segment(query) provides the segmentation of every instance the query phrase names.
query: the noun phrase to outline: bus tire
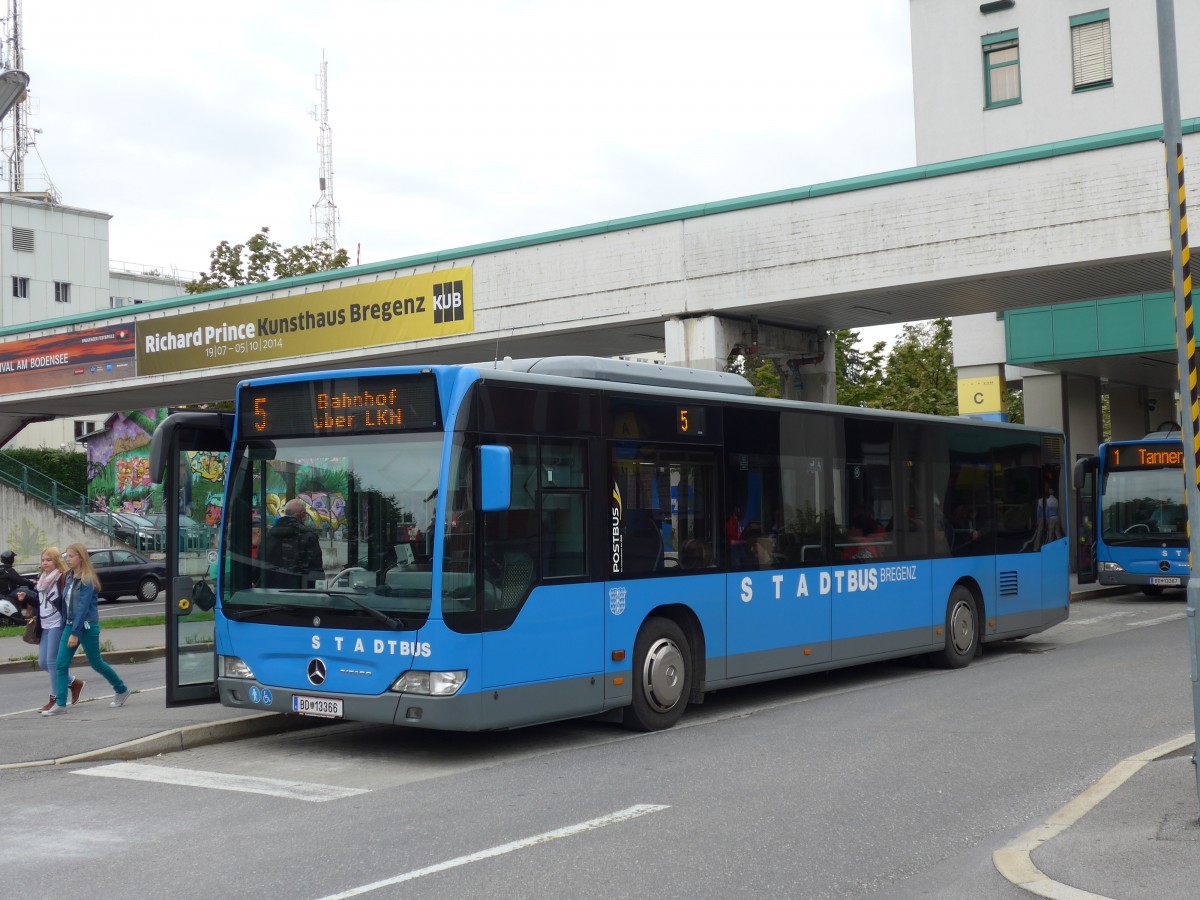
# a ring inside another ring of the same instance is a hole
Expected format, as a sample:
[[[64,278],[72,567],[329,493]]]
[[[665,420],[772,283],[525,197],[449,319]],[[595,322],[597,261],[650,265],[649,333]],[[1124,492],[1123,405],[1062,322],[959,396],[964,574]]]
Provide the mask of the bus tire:
[[[1141,593],[1146,596],[1159,596],[1163,594],[1163,588],[1160,586],[1147,586],[1141,586]]]
[[[941,668],[952,669],[966,667],[978,652],[980,639],[978,611],[972,591],[961,585],[956,585],[952,591],[948,600],[945,625],[945,645],[942,650],[931,653],[929,659],[932,664]]]
[[[668,619],[656,617],[647,620],[642,626],[635,641],[632,678],[632,704],[623,710],[623,725],[631,730],[654,731],[669,728],[679,720],[686,708],[691,689],[692,675],[690,649],[686,635],[676,623]]]

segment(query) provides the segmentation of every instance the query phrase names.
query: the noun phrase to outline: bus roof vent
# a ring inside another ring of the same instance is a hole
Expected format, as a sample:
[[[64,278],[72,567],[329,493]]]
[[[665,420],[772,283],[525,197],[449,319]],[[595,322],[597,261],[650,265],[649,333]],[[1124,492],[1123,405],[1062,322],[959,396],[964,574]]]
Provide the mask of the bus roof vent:
[[[1169,438],[1182,439],[1181,428],[1178,423],[1167,421],[1159,424],[1156,430],[1147,434],[1144,439],[1165,439]]]
[[[518,372],[628,384],[634,384],[690,390],[706,391],[754,396],[754,388],[747,380],[736,374],[657,364],[581,356],[565,356],[512,360],[512,370]]]
[[[1063,440],[1061,436],[1053,435],[1046,435],[1041,438],[1043,461],[1046,463],[1053,463],[1061,460],[1063,455]]]

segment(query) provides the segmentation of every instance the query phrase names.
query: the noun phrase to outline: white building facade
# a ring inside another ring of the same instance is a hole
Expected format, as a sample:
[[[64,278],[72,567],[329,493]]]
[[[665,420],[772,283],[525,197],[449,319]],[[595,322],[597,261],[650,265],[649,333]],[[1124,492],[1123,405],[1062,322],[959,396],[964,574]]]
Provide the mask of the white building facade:
[[[180,280],[138,267],[127,267],[111,272],[109,256],[109,213],[55,204],[47,194],[0,194],[0,327],[43,322],[64,316],[178,296],[184,293]],[[101,426],[105,416],[59,419],[27,426],[7,447],[44,447],[80,450],[75,440]]]
[[[978,4],[955,0],[910,0],[917,164],[921,165],[1162,126],[1156,4],[1150,0],[1112,0],[1102,5],[1086,0],[987,0]],[[1138,386],[1132,366],[1129,384],[1006,367],[1008,339],[1003,318],[985,314],[953,318],[955,360],[961,381],[991,379],[1023,383],[1027,421],[1060,425],[1076,436],[1076,450],[1101,439],[1097,405],[1102,391],[1112,403],[1113,436],[1135,437],[1170,415],[1174,400],[1170,392]],[[1200,54],[1188,51],[1200,38],[1200,1],[1175,0],[1180,102],[1183,119],[1200,116]],[[1081,184],[1098,174],[1091,167],[1106,164],[1082,154],[1077,178]],[[1004,197],[987,197],[980,201],[1003,205]],[[1164,244],[1169,240],[1164,218]]]

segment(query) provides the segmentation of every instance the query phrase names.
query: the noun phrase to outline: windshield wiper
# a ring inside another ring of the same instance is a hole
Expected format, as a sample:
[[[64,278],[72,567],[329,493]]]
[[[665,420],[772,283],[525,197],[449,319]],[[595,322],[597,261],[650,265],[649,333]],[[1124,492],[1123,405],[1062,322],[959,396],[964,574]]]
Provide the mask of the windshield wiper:
[[[242,611],[234,612],[224,612],[225,617],[236,621],[240,621],[268,613],[282,611],[288,611],[300,608],[296,606],[273,605],[271,606],[258,607]]]
[[[346,600],[394,630],[403,630],[405,626],[403,621],[396,619],[348,594],[338,593],[332,593],[324,590],[308,589],[296,589],[288,592],[295,594],[314,595],[321,595],[332,601],[335,597]],[[239,621],[269,612],[298,610],[309,612],[318,611],[316,607],[299,604],[282,605],[277,604],[271,606],[259,607],[242,612],[232,613],[226,613],[226,617]]]
[[[348,601],[380,621],[384,623],[394,630],[400,630],[404,628],[403,622],[394,618],[383,612],[363,602],[348,594],[336,593],[338,594],[327,594],[330,598],[337,597]]]

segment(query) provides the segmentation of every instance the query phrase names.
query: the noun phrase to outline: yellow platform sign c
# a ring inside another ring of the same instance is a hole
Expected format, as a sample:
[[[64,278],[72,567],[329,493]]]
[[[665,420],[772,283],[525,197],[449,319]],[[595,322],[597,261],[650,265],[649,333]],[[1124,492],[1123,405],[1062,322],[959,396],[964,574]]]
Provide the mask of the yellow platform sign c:
[[[988,376],[979,378],[966,378],[958,380],[958,406],[960,415],[971,415],[990,414],[1003,412],[1002,399],[1002,382],[1000,376]]]

